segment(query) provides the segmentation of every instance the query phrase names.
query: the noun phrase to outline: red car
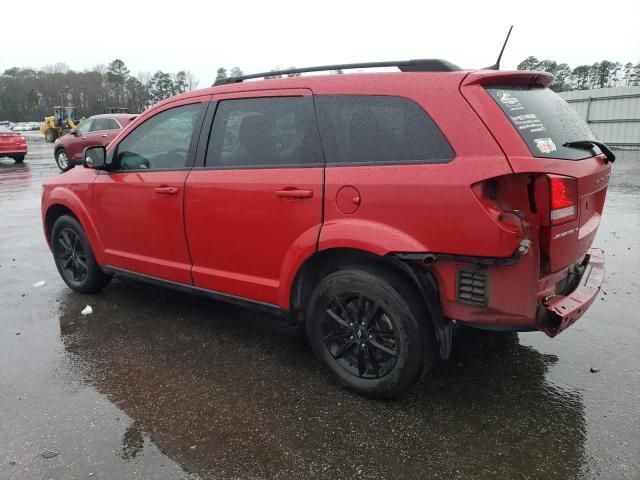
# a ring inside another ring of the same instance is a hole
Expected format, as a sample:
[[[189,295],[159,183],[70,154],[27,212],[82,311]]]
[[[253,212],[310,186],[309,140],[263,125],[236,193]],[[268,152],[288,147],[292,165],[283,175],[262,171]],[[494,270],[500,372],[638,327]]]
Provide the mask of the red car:
[[[66,171],[74,167],[77,163],[81,163],[83,150],[89,146],[103,145],[105,146],[137,115],[125,114],[106,114],[102,115],[95,115],[85,120],[75,129],[68,134],[58,138],[54,143],[54,155],[56,163],[62,172]]]
[[[21,133],[9,130],[4,127],[0,126],[0,157],[10,157],[17,163],[23,162],[27,152],[27,145],[25,139]]]
[[[216,298],[283,312],[304,323],[314,352],[342,385],[373,398],[390,398],[408,388],[431,364],[436,354],[448,358],[453,321],[484,329],[519,331],[540,330],[553,337],[574,323],[592,305],[604,276],[603,251],[591,248],[601,218],[614,154],[594,137],[583,120],[548,87],[552,79],[547,73],[524,71],[464,71],[445,61],[418,60],[398,63],[401,72],[296,77],[249,82],[243,80],[273,73],[219,80],[215,86],[170,98],[152,107],[124,129],[108,146],[86,149],[83,168],[45,181],[42,204],[44,230],[60,274],[70,288],[85,293],[101,289],[117,274]]]

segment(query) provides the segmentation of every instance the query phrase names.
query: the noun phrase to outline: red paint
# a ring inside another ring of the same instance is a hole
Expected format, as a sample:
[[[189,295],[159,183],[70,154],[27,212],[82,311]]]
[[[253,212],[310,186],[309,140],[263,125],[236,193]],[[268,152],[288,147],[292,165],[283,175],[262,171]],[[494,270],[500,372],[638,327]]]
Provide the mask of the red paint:
[[[20,132],[6,131],[0,130],[0,157],[7,156],[7,157],[15,155],[27,155],[27,147],[26,140]]]
[[[569,267],[590,249],[602,212],[611,165],[600,156],[578,161],[533,158],[522,139],[482,85],[492,84],[549,84],[550,76],[533,72],[385,73],[300,77],[225,85],[180,95],[157,104],[132,122],[107,147],[110,153],[131,130],[162,110],[188,103],[240,98],[327,94],[394,95],[409,98],[426,110],[440,128],[456,154],[453,161],[443,164],[419,164],[384,166],[338,166],[302,168],[205,169],[119,173],[96,172],[86,168],[48,179],[43,196],[43,216],[54,203],[68,206],[84,225],[99,263],[289,308],[293,281],[303,263],[317,252],[346,247],[382,256],[398,252],[430,253],[507,258],[515,253],[524,235],[532,242],[528,253],[511,266],[487,266],[489,299],[486,307],[457,302],[456,272],[470,265],[446,260],[424,267],[437,278],[442,310],[447,317],[471,323],[527,329],[543,328],[537,322],[538,311],[551,308],[562,300],[544,303],[557,284],[565,278]],[[574,301],[570,314],[562,317],[562,328],[576,319],[592,301],[602,275],[595,275],[587,295],[583,289],[569,295]],[[551,210],[571,205],[577,208],[576,217],[556,226],[550,220]],[[601,258],[593,254],[595,273]],[[557,184],[554,178],[569,177]]]

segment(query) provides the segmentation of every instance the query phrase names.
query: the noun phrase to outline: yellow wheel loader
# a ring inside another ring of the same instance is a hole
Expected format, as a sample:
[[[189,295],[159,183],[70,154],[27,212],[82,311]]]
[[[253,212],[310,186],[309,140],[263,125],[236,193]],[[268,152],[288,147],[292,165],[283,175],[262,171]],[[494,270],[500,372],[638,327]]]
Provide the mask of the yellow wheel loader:
[[[52,143],[59,137],[67,133],[72,129],[75,129],[80,122],[76,115],[76,108],[69,106],[53,106],[54,115],[46,117],[41,125],[40,130],[44,135],[46,141]]]

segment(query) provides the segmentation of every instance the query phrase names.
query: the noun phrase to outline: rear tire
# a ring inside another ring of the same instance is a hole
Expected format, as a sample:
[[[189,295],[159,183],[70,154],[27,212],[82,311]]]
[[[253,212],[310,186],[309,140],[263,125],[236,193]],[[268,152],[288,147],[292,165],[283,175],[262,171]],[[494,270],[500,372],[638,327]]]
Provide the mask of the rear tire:
[[[69,170],[74,167],[74,163],[70,160],[66,151],[64,148],[61,148],[56,151],[55,156],[55,160],[57,165],[62,172],[65,172]]]
[[[355,266],[331,273],[320,281],[311,295],[306,317],[308,338],[315,355],[327,366],[339,383],[347,388],[371,398],[383,399],[395,397],[407,389],[416,381],[427,358],[433,359],[436,349],[433,328],[429,322],[424,320],[427,316],[419,301],[413,285],[395,272],[372,266]]]
[[[24,161],[25,155],[16,155],[12,157],[14,159],[15,163],[22,163]]]
[[[52,250],[56,266],[60,275],[67,285],[74,290],[84,293],[93,293],[99,291],[109,283],[111,276],[104,274],[98,265],[88,240],[82,227],[76,219],[66,214],[58,218],[54,224],[51,236]]]

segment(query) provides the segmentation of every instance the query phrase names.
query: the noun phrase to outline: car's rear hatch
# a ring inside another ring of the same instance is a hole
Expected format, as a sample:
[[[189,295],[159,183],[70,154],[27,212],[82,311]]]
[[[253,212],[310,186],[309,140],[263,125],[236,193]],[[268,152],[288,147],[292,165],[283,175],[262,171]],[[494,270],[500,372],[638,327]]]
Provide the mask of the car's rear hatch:
[[[471,72],[462,83],[461,91],[501,146],[515,174],[532,174],[529,189],[530,206],[537,214],[540,229],[539,237],[541,253],[545,263],[543,270],[555,272],[579,260],[590,247],[600,222],[612,163],[597,148],[565,146],[568,142],[596,140],[588,126],[570,106],[548,87],[552,79],[547,73],[523,72]]]
[[[0,130],[0,152],[5,152],[12,153],[15,148],[17,152],[23,149],[17,147],[23,147],[25,142],[21,134],[8,131],[4,131]]]

